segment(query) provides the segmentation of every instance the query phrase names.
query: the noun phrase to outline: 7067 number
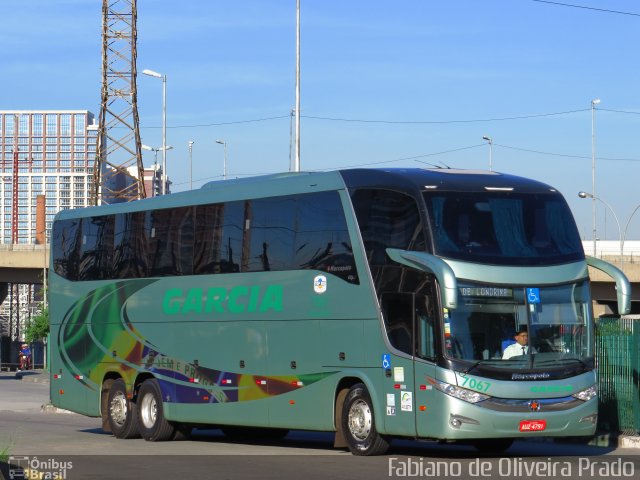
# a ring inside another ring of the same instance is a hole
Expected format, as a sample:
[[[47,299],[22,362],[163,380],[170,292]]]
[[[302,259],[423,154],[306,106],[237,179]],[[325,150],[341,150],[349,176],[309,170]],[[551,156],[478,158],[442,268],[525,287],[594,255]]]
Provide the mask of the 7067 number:
[[[491,384],[490,382],[483,381],[477,380],[473,378],[468,377],[464,377],[463,382],[461,386],[473,389],[482,392],[487,392]]]

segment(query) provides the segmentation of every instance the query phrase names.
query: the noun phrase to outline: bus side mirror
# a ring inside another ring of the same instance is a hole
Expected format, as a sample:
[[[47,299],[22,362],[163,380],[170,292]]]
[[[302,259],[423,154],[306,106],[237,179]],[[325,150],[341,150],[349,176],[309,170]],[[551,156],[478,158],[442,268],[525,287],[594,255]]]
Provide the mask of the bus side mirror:
[[[457,308],[457,280],[451,267],[444,261],[428,253],[424,252],[410,251],[391,248],[386,248],[387,255],[394,261],[412,268],[434,274],[438,282],[443,303],[443,308],[453,309]]]
[[[625,274],[619,269],[613,265],[607,262],[592,256],[586,256],[586,264],[605,273],[615,281],[616,286],[618,313],[621,315],[625,315],[631,313],[631,286],[629,281]]]

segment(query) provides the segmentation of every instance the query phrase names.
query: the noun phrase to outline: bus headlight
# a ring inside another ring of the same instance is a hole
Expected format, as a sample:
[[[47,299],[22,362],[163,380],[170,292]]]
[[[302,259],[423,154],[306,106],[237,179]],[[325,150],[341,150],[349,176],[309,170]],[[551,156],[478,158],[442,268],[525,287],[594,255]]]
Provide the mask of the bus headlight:
[[[597,385],[594,385],[590,387],[577,393],[572,395],[574,397],[585,402],[597,396]]]
[[[436,388],[446,394],[451,396],[474,404],[485,400],[491,397],[478,392],[436,380],[429,382]]]

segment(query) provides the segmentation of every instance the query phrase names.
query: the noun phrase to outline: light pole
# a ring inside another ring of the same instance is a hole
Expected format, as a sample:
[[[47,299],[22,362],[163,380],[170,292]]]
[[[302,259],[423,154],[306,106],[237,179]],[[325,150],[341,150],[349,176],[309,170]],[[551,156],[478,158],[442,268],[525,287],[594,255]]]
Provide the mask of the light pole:
[[[592,134],[592,195],[591,193],[592,201],[592,226],[593,248],[593,256],[596,257],[596,237],[597,239],[596,230],[596,198],[595,177],[596,179],[595,168],[595,105],[600,104],[600,98],[595,99],[591,100]]]
[[[605,201],[599,197],[598,197],[586,192],[582,191],[577,194],[581,198],[592,198],[593,201],[597,200],[601,202],[610,210],[613,215],[618,228],[619,234],[620,251],[621,263],[623,260],[623,254],[624,238],[618,218],[615,212],[611,206]],[[626,233],[626,226],[625,231]],[[595,251],[594,254],[595,257]]]
[[[163,88],[162,99],[163,110],[162,133],[162,149],[163,155],[162,176],[162,194],[165,195],[166,193],[166,152],[169,148],[166,148],[166,90],[167,76],[148,69],[144,69],[142,73],[149,76],[162,79]]]
[[[638,204],[633,211],[629,217],[624,229],[622,238],[623,244],[626,239],[627,229],[631,221],[631,220],[635,214],[640,208],[640,204]]]
[[[189,140],[188,145],[189,150],[190,170],[190,190],[194,189],[193,188],[192,181],[192,150],[194,142],[193,140]]]
[[[296,5],[296,94],[295,117],[295,148],[294,165],[293,172],[300,172],[300,49],[300,0],[296,0]]]
[[[142,149],[155,152],[154,153],[154,163],[157,167],[157,154],[159,151],[163,151],[163,153],[169,150],[173,149],[173,146],[160,147],[156,148],[152,147],[142,144],[141,147]],[[164,180],[164,177],[162,177],[162,180]],[[164,174],[164,169],[163,171],[163,176]]]
[[[492,138],[487,136],[482,136],[483,140],[487,141],[489,146],[489,171],[492,171]]]
[[[217,142],[215,143],[220,144],[224,146],[224,151],[223,170],[223,179],[226,180],[227,178],[227,144],[225,140],[221,140],[219,139],[215,141]]]

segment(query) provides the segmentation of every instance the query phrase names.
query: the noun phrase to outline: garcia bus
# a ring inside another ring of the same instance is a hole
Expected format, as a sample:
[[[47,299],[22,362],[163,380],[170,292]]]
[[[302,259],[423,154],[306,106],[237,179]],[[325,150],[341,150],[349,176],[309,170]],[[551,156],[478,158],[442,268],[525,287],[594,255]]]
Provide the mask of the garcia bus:
[[[630,283],[616,267],[585,256],[572,215],[562,195],[545,184],[505,174],[447,169],[357,169],[321,173],[294,173],[208,183],[202,189],[127,203],[59,212],[53,227],[50,285],[52,401],[56,406],[98,418],[118,438],[141,436],[150,441],[168,440],[202,425],[216,425],[228,433],[283,437],[289,429],[336,431],[335,444],[361,456],[385,453],[392,437],[469,441],[481,448],[504,449],[517,437],[593,435],[597,421],[596,374],[594,367],[594,329],[587,265],[608,272],[616,280],[620,313],[630,310]],[[529,331],[526,353],[503,359],[503,350],[523,326]]]

